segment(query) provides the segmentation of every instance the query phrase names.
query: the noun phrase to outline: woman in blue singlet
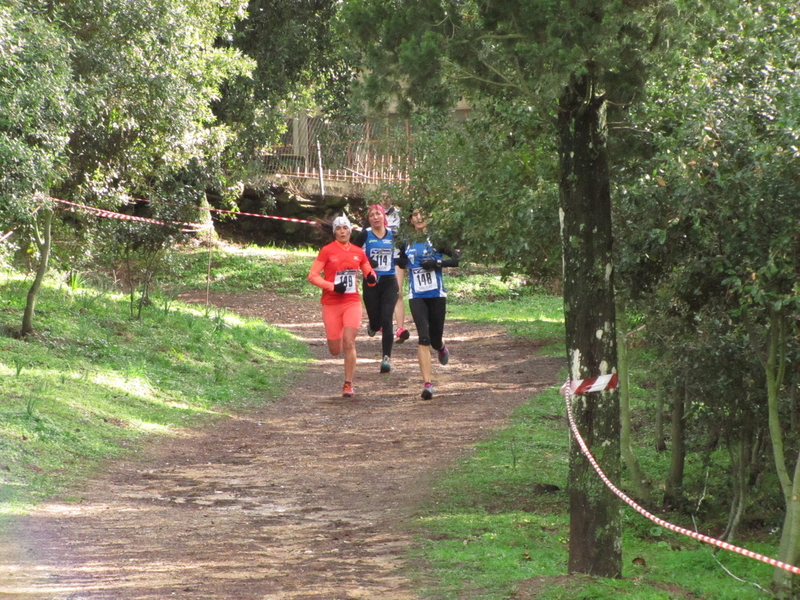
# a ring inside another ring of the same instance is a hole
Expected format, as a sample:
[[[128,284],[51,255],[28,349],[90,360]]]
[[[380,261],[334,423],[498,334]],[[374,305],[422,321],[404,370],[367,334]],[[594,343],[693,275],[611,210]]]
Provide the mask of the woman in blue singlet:
[[[391,369],[390,362],[394,340],[393,317],[398,298],[399,289],[395,271],[395,257],[394,234],[388,227],[386,213],[381,205],[375,204],[368,208],[367,218],[369,227],[362,230],[352,242],[363,248],[373,268],[378,276],[378,285],[363,290],[363,298],[368,317],[368,334],[371,338],[379,331],[381,332],[382,350],[381,373],[388,373]]]
[[[426,226],[424,218],[419,211],[414,211],[410,220],[414,230],[411,238],[404,246],[397,261],[399,266],[407,268],[409,285],[409,305],[418,335],[418,359],[424,386],[420,397],[426,400],[433,398],[431,348],[436,349],[440,365],[448,364],[450,353],[443,340],[443,334],[446,310],[446,291],[442,275],[442,267],[458,267],[461,251],[434,248],[426,234]],[[445,260],[444,255],[451,256]]]

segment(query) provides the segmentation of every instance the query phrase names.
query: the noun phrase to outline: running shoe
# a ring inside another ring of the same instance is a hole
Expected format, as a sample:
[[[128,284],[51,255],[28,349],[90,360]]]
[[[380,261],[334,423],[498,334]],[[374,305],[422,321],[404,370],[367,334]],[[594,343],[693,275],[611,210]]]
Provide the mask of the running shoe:
[[[448,364],[450,354],[448,349],[445,345],[441,350],[438,351],[438,359],[440,364],[444,365]]]
[[[368,325],[367,332],[368,336],[370,337],[374,337],[376,333],[382,331],[382,327],[377,330],[373,330],[370,325]]]
[[[383,373],[387,373],[391,371],[391,367],[390,360],[389,356],[384,356],[380,366],[380,372]]]
[[[425,400],[429,400],[433,398],[434,392],[433,388],[431,383],[425,383],[423,389],[421,393],[421,398]]]
[[[345,382],[343,386],[342,395],[344,397],[350,397],[354,396],[354,390],[353,386],[351,382]]]
[[[399,328],[396,332],[396,336],[395,343],[400,344],[409,339],[410,335],[409,331],[404,328]]]

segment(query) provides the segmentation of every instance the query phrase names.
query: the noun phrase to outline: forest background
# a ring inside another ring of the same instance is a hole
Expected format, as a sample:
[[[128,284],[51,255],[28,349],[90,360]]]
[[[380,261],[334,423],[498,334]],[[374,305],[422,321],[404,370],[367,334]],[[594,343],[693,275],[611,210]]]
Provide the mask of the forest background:
[[[263,180],[263,159],[283,131],[286,115],[313,108],[331,119],[356,120],[391,107],[416,123],[409,186],[391,190],[399,200],[425,208],[437,233],[477,261],[502,265],[504,274],[523,274],[530,282],[559,288],[563,261],[579,236],[562,238],[571,183],[594,182],[610,199],[613,270],[615,363],[625,383],[626,351],[634,341],[651,363],[643,387],[654,389],[654,446],[670,453],[670,470],[656,481],[632,450],[626,385],[619,394],[620,429],[614,437],[625,468],[608,456],[610,472],[624,473],[632,494],[648,506],[689,516],[699,503],[686,492],[685,465],[693,457],[726,473],[712,495],[729,498],[725,523],[715,523],[714,534],[730,541],[757,531],[780,530],[777,558],[794,565],[800,557],[800,441],[798,437],[798,282],[800,50],[797,3],[600,1],[404,2],[293,2],[189,0],[32,2],[14,0],[0,6],[0,256],[5,266],[35,273],[20,324],[6,333],[25,337],[34,334],[36,294],[49,268],[76,276],[106,268],[123,273],[132,316],[139,317],[171,249],[198,233],[184,227],[152,227],[140,222],[92,218],[61,210],[55,199],[116,211],[136,198],[149,200],[151,218],[170,223],[210,223],[209,213],[196,210],[213,197],[234,208],[242,188]],[[573,166],[563,117],[574,103],[576,119],[591,111],[601,144],[588,144],[591,161],[602,155],[600,171]],[[460,97],[469,100],[470,118],[461,123],[446,118]],[[776,569],[775,594],[791,595],[792,580]],[[595,288],[564,289],[592,300]]]

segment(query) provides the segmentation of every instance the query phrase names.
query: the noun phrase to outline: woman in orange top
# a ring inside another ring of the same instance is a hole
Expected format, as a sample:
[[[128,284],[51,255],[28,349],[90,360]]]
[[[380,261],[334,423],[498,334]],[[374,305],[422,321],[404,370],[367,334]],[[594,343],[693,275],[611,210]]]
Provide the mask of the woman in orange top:
[[[337,356],[344,351],[344,371],[345,378],[342,394],[345,398],[355,395],[352,383],[357,359],[355,343],[356,336],[362,320],[362,305],[357,286],[357,272],[361,271],[368,286],[374,286],[377,282],[377,277],[362,248],[350,242],[352,226],[345,216],[335,218],[332,224],[335,239],[321,249],[308,274],[308,281],[323,290],[321,301],[323,321],[329,350],[332,355]]]

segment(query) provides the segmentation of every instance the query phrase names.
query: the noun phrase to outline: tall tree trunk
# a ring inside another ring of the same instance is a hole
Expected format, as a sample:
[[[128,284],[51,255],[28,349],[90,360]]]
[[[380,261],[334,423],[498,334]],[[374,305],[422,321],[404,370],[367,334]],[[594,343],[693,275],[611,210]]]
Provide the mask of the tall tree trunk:
[[[633,451],[631,439],[630,383],[629,358],[625,336],[620,336],[618,343],[618,354],[620,409],[621,430],[620,437],[621,451],[627,467],[631,484],[637,497],[645,504],[651,504],[651,485],[644,473],[637,458]]]
[[[749,494],[748,477],[750,470],[750,463],[751,449],[748,431],[742,430],[739,434],[738,442],[731,440],[730,435],[726,436],[727,446],[731,463],[733,495],[727,526],[721,537],[729,543],[733,543],[740,524],[745,513]]]
[[[605,98],[596,96],[589,75],[574,79],[564,90],[559,102],[559,118],[560,212],[564,267],[564,289],[566,344],[571,379],[581,379],[616,372],[616,329],[613,278],[610,186],[606,144]],[[619,501],[597,476],[576,442],[572,439],[569,466],[570,526],[569,572],[610,577],[621,577],[621,517]],[[621,478],[619,394],[615,389],[577,396],[573,405],[576,423],[600,466],[614,482]]]
[[[784,497],[786,509],[777,559],[788,564],[796,564],[800,553],[800,455],[796,458],[794,469],[790,472],[787,462],[779,406],[780,389],[784,379],[786,362],[786,317],[782,311],[770,308],[766,340],[766,352],[758,352],[762,357],[767,381],[769,429],[774,461]],[[785,570],[776,567],[773,577],[774,590],[779,598],[788,598],[791,594],[792,576]]]
[[[679,508],[683,502],[683,481],[686,451],[685,440],[685,417],[686,397],[688,393],[685,383],[675,394],[671,416],[671,438],[672,442],[670,467],[665,487],[665,491],[663,504],[665,508]]]
[[[37,225],[35,232],[35,242],[39,251],[40,258],[35,277],[27,296],[26,305],[24,310],[21,331],[21,336],[26,336],[33,333],[33,321],[38,293],[45,275],[48,269],[52,241],[51,240],[51,233],[53,213],[52,209],[47,209],[43,208],[41,212],[42,230],[40,231]]]
[[[664,431],[664,404],[663,378],[659,376],[656,381],[656,407],[654,431],[654,437],[655,449],[659,452],[663,452],[667,449]]]
[[[789,388],[790,427],[790,430],[797,440],[798,433],[800,433],[800,423],[798,411],[798,374],[795,370],[790,379]],[[798,363],[798,369],[800,369],[800,363]]]

